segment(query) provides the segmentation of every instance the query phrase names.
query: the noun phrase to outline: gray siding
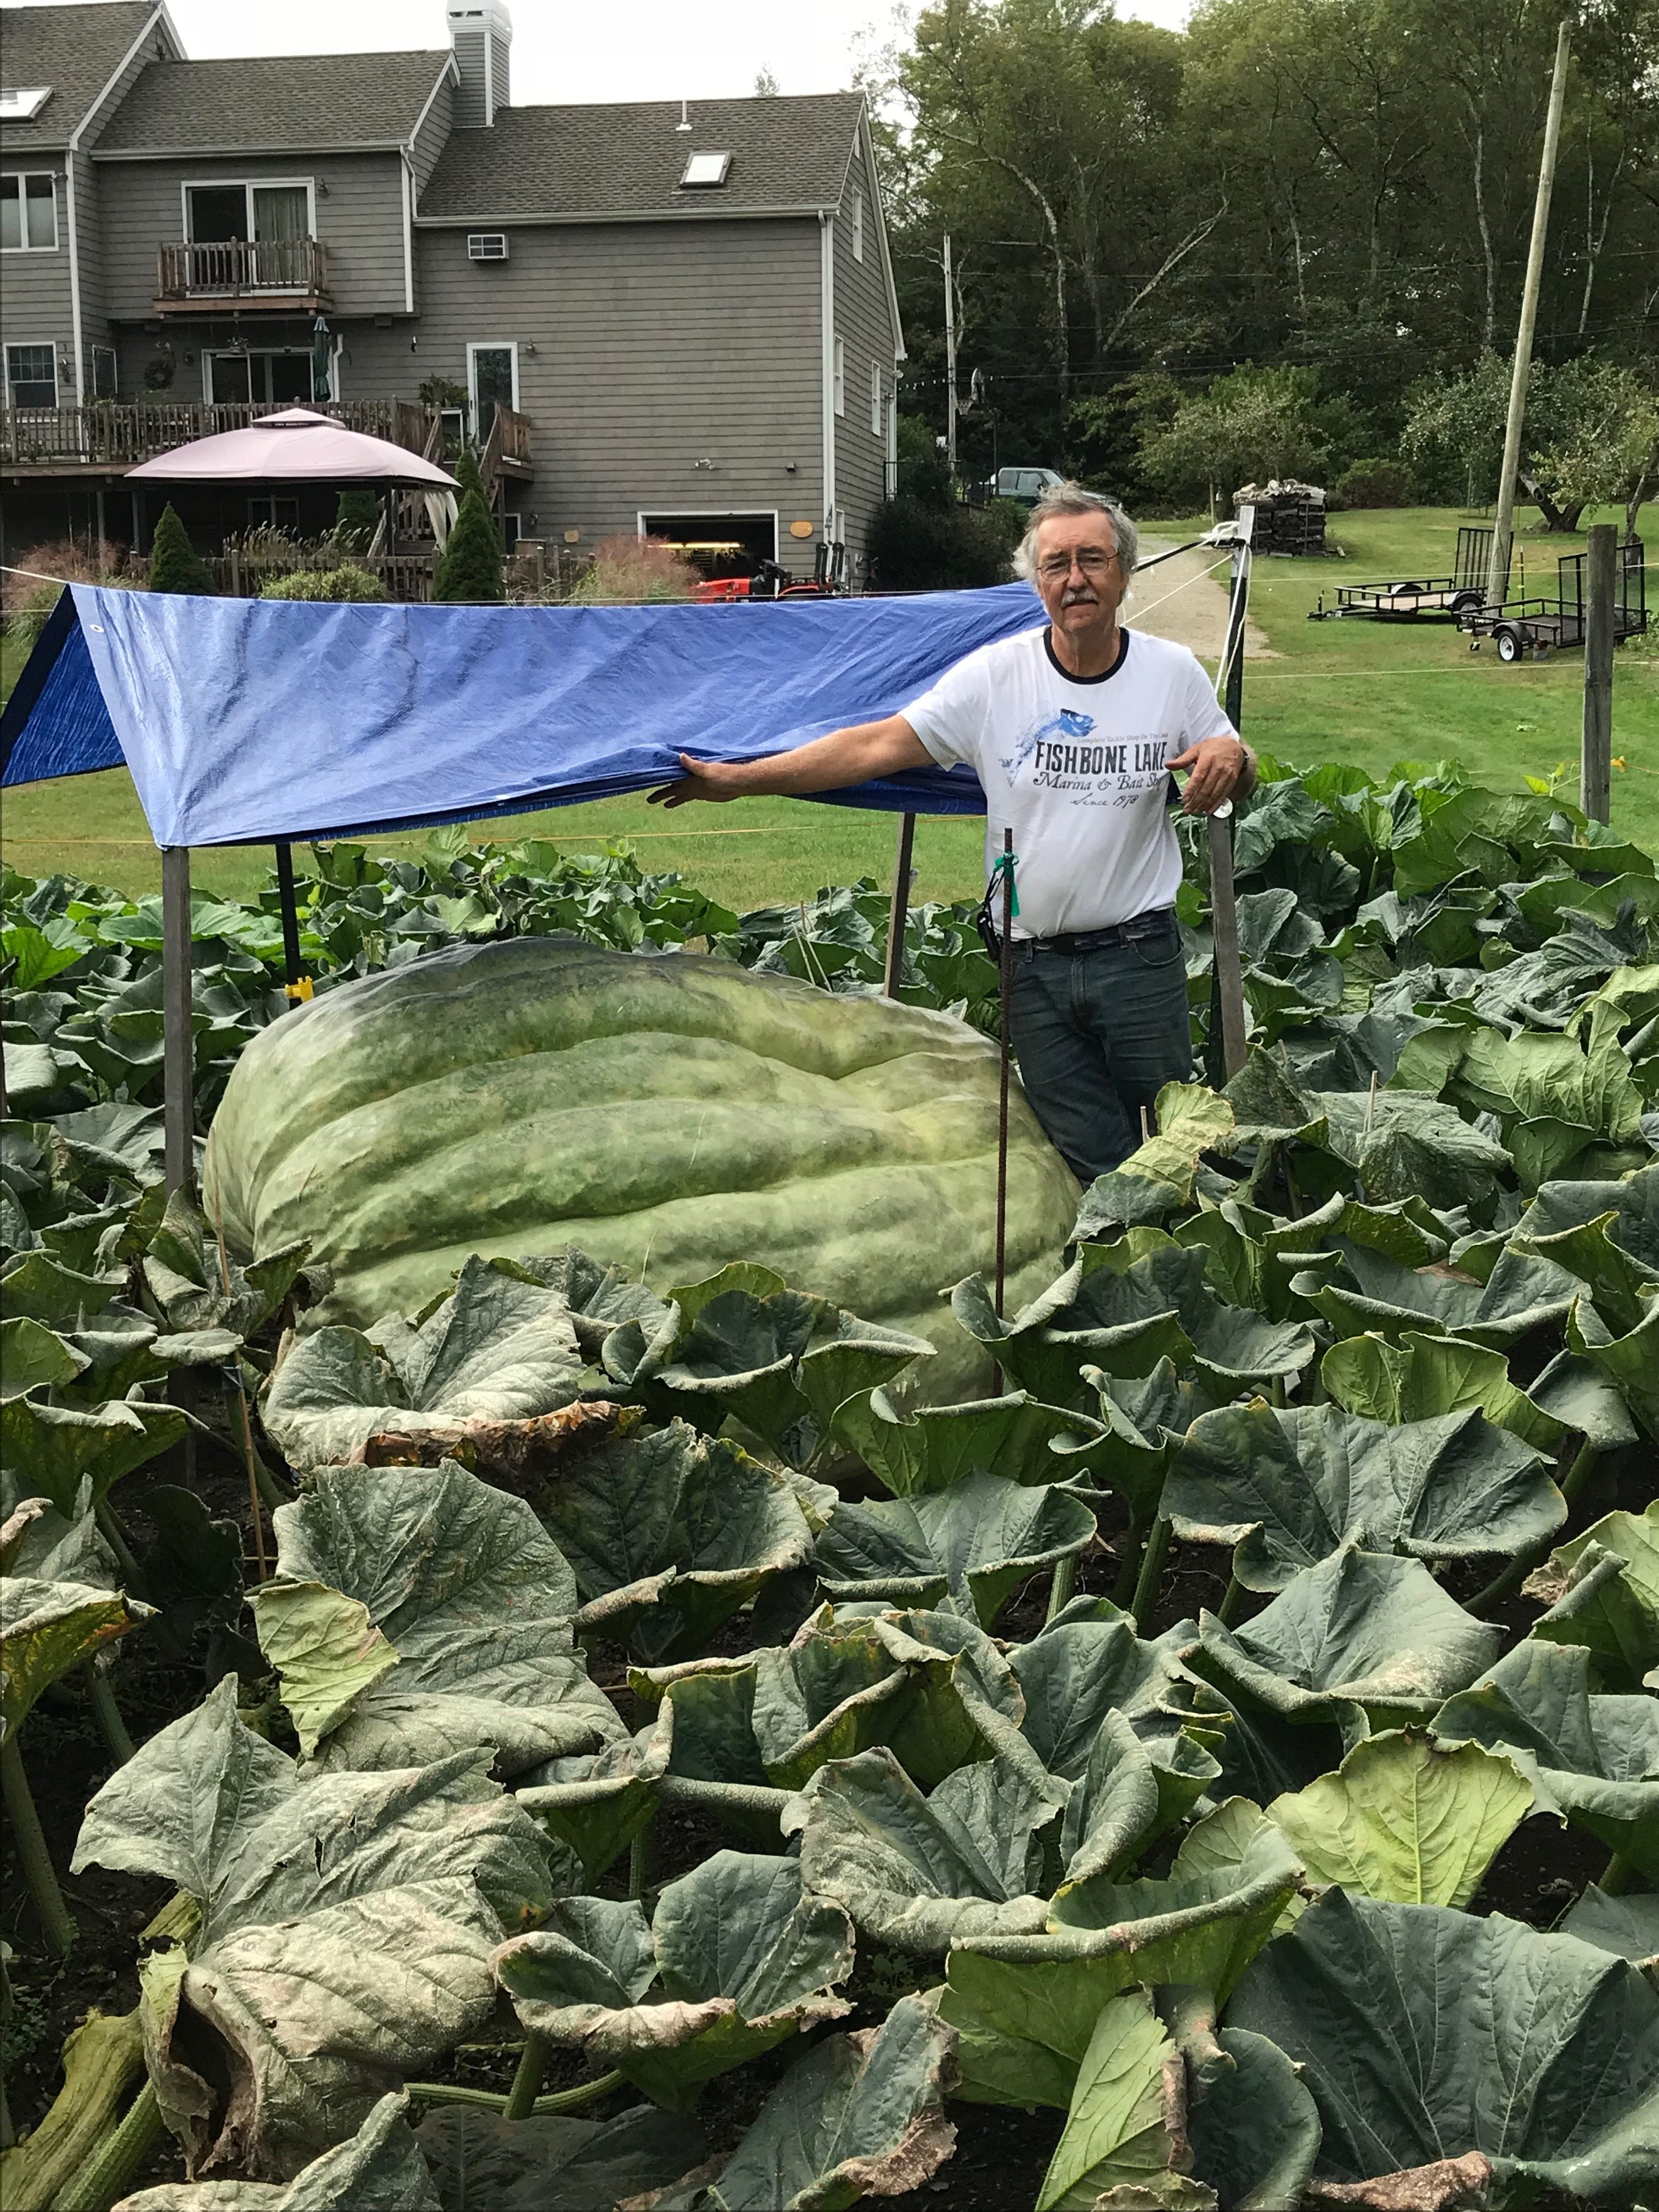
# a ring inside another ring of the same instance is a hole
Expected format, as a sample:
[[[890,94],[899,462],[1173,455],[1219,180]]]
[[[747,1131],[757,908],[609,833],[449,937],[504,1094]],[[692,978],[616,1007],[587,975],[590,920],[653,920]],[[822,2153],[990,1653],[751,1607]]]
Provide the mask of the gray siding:
[[[886,400],[894,389],[896,334],[885,284],[880,244],[881,209],[877,181],[863,155],[860,141],[836,217],[834,267],[834,326],[845,348],[845,412],[836,422],[836,501],[844,514],[851,581],[860,582],[870,524],[884,491]],[[863,258],[853,258],[853,194],[855,187],[863,193]],[[881,434],[871,428],[871,380],[872,363],[879,373],[883,399]]]
[[[634,531],[640,511],[778,513],[781,555],[798,573],[811,573],[813,544],[788,537],[789,522],[821,519],[818,226],[814,219],[514,227],[506,266],[469,263],[464,228],[416,228],[419,355],[410,357],[407,329],[356,328],[348,337],[343,397],[405,396],[428,374],[466,381],[468,343],[518,342],[520,407],[533,419],[534,481],[516,489],[516,504],[536,517],[532,533],[555,542],[574,528],[585,546],[617,530]]]
[[[65,158],[62,153],[43,153],[31,156],[21,154],[4,161],[5,173],[51,173],[54,176],[58,245],[56,251],[9,252],[0,257],[0,343],[55,343],[60,362],[59,404],[72,404],[77,397],[60,366],[72,354],[72,319],[64,181]]]
[[[416,192],[423,190],[453,127],[456,93],[453,77],[447,73],[434,94],[425,119],[412,142],[411,155]]]
[[[106,296],[108,315],[125,320],[154,316],[158,246],[184,238],[182,187],[185,182],[317,180],[319,188],[315,204],[316,233],[328,250],[330,280],[337,313],[347,315],[404,311],[401,161],[395,153],[356,155],[326,155],[153,161],[111,160],[99,163],[105,221]]]
[[[83,347],[88,355],[80,366],[84,388],[89,397],[93,389],[90,348],[115,344],[108,301],[104,181],[99,165],[89,156],[100,137],[146,67],[166,58],[172,50],[159,26],[153,30],[109,91],[98,112],[88,120],[76,161],[76,229]]]

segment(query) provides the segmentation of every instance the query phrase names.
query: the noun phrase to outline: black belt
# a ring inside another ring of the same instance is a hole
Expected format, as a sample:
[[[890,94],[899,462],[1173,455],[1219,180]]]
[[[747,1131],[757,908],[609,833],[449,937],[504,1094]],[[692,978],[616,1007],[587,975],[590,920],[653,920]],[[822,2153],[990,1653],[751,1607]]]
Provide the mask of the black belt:
[[[1017,940],[1016,950],[1051,952],[1069,956],[1079,956],[1103,950],[1117,948],[1160,933],[1176,921],[1174,908],[1150,910],[1125,922],[1095,931]]]

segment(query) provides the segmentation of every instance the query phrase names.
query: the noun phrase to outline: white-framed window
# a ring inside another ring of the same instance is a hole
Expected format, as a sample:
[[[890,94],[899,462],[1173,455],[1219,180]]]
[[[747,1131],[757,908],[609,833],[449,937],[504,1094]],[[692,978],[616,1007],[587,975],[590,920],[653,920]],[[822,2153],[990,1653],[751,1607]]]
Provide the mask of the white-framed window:
[[[92,398],[95,399],[113,399],[117,395],[118,381],[117,358],[115,348],[95,344],[90,348]]]
[[[52,251],[58,247],[55,181],[52,172],[9,173],[0,177],[0,251]]]
[[[55,408],[58,404],[56,349],[52,343],[9,343],[5,348],[6,395],[9,404],[21,408]]]
[[[872,435],[882,439],[885,428],[884,415],[881,368],[878,362],[872,361],[870,374],[870,426]]]
[[[276,245],[315,236],[315,180],[309,177],[263,179],[246,179],[184,183],[181,186],[185,240],[196,244],[269,243]]]
[[[466,234],[466,245],[469,259],[474,262],[505,262],[509,258],[508,241],[506,233],[477,233]]]
[[[833,341],[833,401],[835,415],[844,417],[846,410],[845,368],[845,346],[843,338],[837,337]]]
[[[855,185],[852,188],[851,204],[851,249],[854,259],[861,263],[864,257],[864,197],[860,188]]]
[[[468,384],[473,436],[481,446],[487,440],[497,404],[517,411],[519,400],[518,347],[516,342],[470,342],[467,347]]]

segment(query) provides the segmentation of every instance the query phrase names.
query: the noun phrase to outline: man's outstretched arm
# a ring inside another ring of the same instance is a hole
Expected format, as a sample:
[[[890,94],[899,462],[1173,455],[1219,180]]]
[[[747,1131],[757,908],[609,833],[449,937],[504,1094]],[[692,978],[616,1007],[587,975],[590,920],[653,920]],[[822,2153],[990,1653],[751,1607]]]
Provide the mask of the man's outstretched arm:
[[[854,785],[902,769],[933,764],[931,756],[902,714],[844,728],[799,747],[746,763],[701,762],[684,753],[679,757],[685,776],[649,792],[649,802],[674,808],[694,800],[725,801],[750,795],[805,796]]]

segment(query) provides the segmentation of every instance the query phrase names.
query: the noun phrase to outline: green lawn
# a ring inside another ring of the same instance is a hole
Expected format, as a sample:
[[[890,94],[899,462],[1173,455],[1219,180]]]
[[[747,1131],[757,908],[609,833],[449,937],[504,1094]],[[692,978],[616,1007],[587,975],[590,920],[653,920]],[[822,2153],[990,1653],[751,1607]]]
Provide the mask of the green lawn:
[[[1449,624],[1308,622],[1322,591],[1330,601],[1339,583],[1404,573],[1450,573],[1460,515],[1451,509],[1414,509],[1334,516],[1330,536],[1346,556],[1319,562],[1262,559],[1255,568],[1251,606],[1270,653],[1246,667],[1244,732],[1258,747],[1300,763],[1340,759],[1379,773],[1400,759],[1457,758],[1474,777],[1504,790],[1568,763],[1567,793],[1576,799],[1583,657],[1572,651],[1551,662],[1504,668],[1488,645],[1477,654]],[[866,873],[890,879],[895,825],[891,817],[854,810],[769,799],[670,817],[631,797],[483,824],[481,836],[538,835],[579,850],[618,836],[634,839],[645,866],[678,868],[737,908],[771,902]],[[159,885],[160,865],[125,770],[8,792],[0,830],[4,859],[31,875],[60,869],[136,891]],[[1613,821],[1641,844],[1659,850],[1659,659],[1619,653],[1614,678],[1614,751],[1627,765],[1613,775]],[[919,896],[963,896],[980,883],[981,825],[974,822],[930,817],[918,826]],[[199,850],[192,871],[201,888],[246,897],[265,879],[269,848]],[[1553,592],[1557,556],[1583,543],[1528,532],[1517,542],[1529,592]],[[378,850],[418,851],[420,836],[373,840]],[[10,647],[0,653],[0,681],[9,690],[18,657]],[[1159,535],[1186,534],[1182,524],[1159,523]]]

